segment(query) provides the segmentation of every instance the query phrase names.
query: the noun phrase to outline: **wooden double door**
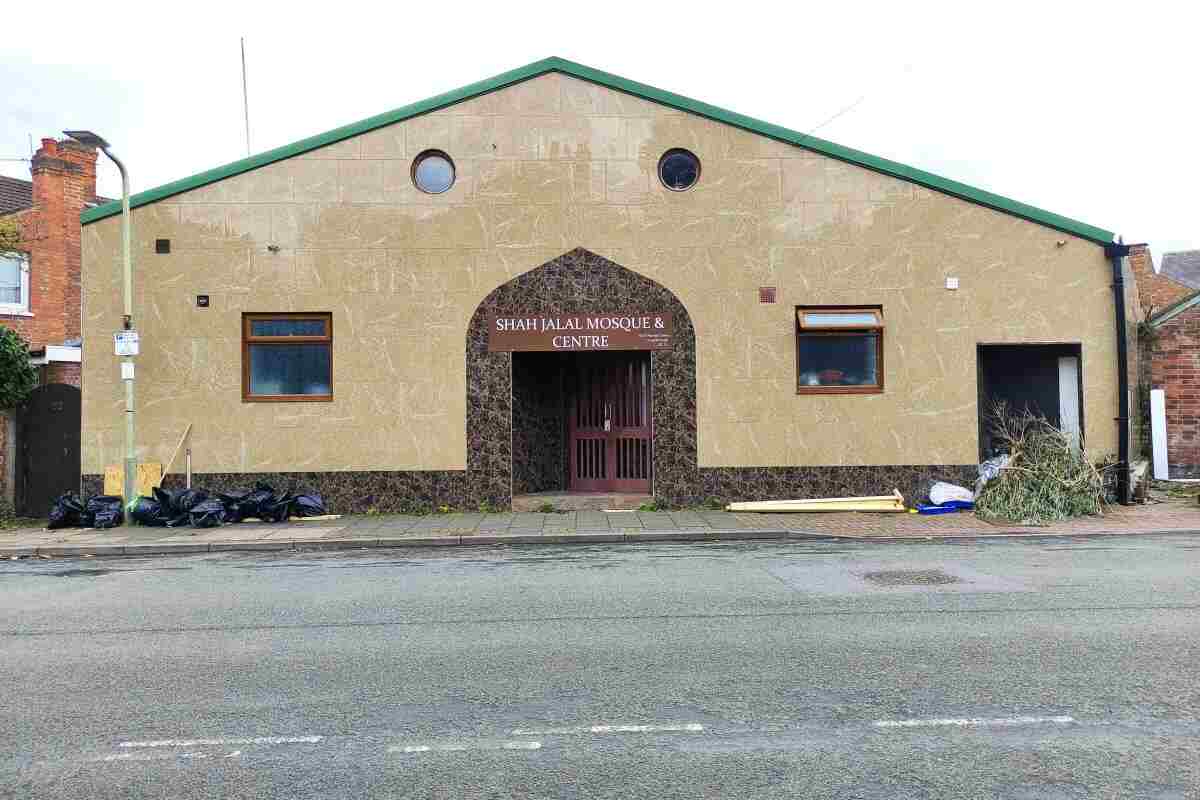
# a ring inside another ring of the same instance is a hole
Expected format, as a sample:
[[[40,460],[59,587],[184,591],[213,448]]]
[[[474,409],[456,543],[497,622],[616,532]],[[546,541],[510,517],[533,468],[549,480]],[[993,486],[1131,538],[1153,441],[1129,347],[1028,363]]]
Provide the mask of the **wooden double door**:
[[[653,459],[652,450],[653,433],[650,353],[636,352],[581,353],[576,356],[566,384],[566,405],[569,457],[569,489],[573,491],[612,491],[646,493],[650,491]]]

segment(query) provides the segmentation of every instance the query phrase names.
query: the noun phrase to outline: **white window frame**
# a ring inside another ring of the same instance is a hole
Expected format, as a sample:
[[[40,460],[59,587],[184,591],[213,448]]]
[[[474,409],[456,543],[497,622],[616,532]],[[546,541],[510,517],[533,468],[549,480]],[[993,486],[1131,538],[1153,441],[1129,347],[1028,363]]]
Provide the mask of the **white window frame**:
[[[32,316],[29,311],[30,303],[29,281],[30,275],[30,257],[27,252],[17,251],[10,251],[0,254],[10,258],[15,257],[19,262],[21,302],[16,304],[8,303],[0,303],[0,314]]]

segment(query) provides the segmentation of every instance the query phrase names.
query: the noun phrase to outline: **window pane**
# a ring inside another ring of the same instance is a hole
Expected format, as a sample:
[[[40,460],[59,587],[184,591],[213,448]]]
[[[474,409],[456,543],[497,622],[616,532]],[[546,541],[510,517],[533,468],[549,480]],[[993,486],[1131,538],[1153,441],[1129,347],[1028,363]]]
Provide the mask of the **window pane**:
[[[22,304],[21,288],[22,268],[25,259],[9,255],[0,255],[0,304],[11,304],[18,305]]]
[[[330,344],[288,344],[284,345],[250,345],[250,394],[255,395],[331,395]]]
[[[279,319],[271,319],[251,320],[251,336],[324,336],[326,332],[326,321],[321,319],[295,319],[281,318]]]
[[[418,188],[428,193],[436,194],[445,192],[453,185],[455,174],[454,168],[449,159],[439,154],[431,153],[419,157],[414,170],[414,180]]]
[[[874,327],[879,324],[876,314],[872,312],[804,312],[804,327]]]
[[[697,157],[689,151],[681,149],[675,149],[667,152],[660,160],[659,169],[660,178],[667,188],[677,191],[682,191],[688,189],[697,181],[700,169],[700,165]]]
[[[870,386],[879,384],[876,361],[878,334],[849,336],[800,336],[798,341],[800,374],[799,386]]]

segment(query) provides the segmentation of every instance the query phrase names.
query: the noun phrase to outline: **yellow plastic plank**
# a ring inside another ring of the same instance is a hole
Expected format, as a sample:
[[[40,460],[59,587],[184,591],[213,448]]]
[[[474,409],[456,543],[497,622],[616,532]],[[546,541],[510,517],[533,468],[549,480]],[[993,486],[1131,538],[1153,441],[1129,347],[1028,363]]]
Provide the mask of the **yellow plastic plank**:
[[[760,501],[739,502],[727,504],[726,510],[731,511],[773,513],[832,512],[851,511],[874,512],[902,512],[906,510],[902,495],[896,490],[892,495],[882,496],[825,498],[798,500]]]

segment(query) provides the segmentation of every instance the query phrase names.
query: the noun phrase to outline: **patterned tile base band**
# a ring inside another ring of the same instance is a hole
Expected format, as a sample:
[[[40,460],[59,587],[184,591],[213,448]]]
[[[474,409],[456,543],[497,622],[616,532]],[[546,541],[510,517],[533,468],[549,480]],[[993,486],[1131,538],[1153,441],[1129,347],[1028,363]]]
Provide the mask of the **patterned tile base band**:
[[[898,488],[910,506],[923,499],[932,481],[941,480],[971,488],[977,476],[977,465],[888,465],[880,466],[735,467],[700,468],[703,481],[702,500],[715,498],[723,503],[740,500],[797,499],[885,495]]]
[[[702,483],[693,486],[689,495],[672,498],[657,495],[658,502],[674,507],[698,505],[705,502],[727,503],[731,501],[881,495],[898,488],[910,504],[921,498],[931,480],[945,480],[971,488],[977,471],[975,465],[947,466],[868,466],[700,468]],[[468,473],[464,471],[221,473],[194,474],[193,485],[208,491],[248,490],[257,482],[265,482],[277,490],[313,491],[323,496],[331,513],[365,513],[372,508],[381,513],[425,513],[446,505],[455,510],[479,510],[478,492],[468,485]],[[103,475],[84,475],[84,492],[89,495],[101,493]],[[172,473],[165,482],[169,488],[183,488],[183,477]]]

